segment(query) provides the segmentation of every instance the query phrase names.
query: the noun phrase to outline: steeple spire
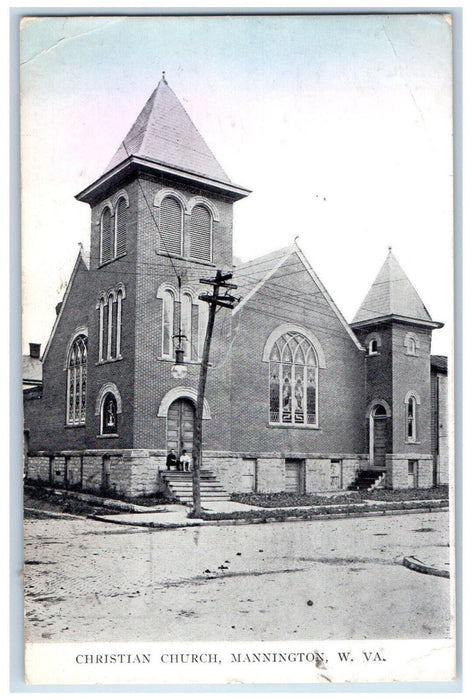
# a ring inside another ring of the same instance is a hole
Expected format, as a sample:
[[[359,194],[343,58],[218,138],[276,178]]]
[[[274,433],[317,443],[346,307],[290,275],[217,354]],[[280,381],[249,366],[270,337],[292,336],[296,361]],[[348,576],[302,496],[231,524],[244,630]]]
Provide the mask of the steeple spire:
[[[423,322],[432,323],[431,317],[417,292],[393,254],[390,245],[387,257],[373,284],[355,316],[353,324],[388,316],[397,316]]]
[[[105,174],[132,156],[138,157],[152,163],[168,166],[227,183],[231,182],[225,172],[212,153],[177,97],[168,84],[163,70],[161,79],[139,115],[107,167]]]

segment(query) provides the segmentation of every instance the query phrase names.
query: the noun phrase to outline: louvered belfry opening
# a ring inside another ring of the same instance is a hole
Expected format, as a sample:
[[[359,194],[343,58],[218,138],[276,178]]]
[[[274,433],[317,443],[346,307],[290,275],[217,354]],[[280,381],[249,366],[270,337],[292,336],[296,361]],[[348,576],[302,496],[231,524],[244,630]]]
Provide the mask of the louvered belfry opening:
[[[182,208],[179,202],[173,197],[165,197],[161,203],[160,212],[160,224],[161,252],[171,254],[182,255],[182,241],[183,223]]]
[[[190,248],[190,257],[200,260],[211,262],[212,254],[212,224],[211,215],[207,208],[201,205],[197,205],[192,209],[190,228],[191,233]]]
[[[101,225],[101,262],[102,264],[110,261],[113,257],[112,244],[112,232],[111,211],[107,208],[102,212]]]
[[[123,197],[119,199],[116,209],[116,257],[120,256],[126,253],[127,218],[127,205],[125,200]]]

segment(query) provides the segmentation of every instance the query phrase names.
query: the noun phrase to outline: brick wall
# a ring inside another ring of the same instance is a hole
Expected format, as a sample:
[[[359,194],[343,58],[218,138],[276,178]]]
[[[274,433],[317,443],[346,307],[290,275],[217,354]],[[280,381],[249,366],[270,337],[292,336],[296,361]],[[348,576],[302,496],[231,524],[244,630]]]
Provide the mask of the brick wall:
[[[430,359],[431,331],[404,324],[395,324],[393,329],[392,340],[395,351],[393,358],[393,397],[392,401],[393,423],[393,436],[392,453],[422,453],[431,454],[431,374]],[[409,442],[406,437],[406,410],[405,397],[408,391],[414,391],[419,397],[421,402],[417,406],[417,436],[415,442]],[[405,335],[413,329],[420,342],[417,356],[407,355],[404,345]]]
[[[364,443],[363,414],[365,410],[364,381],[364,354],[357,347],[297,257],[293,255],[279,269],[278,273],[257,292],[233,317],[234,339],[232,349],[233,356],[232,397],[232,449],[238,451],[278,452],[295,457],[301,453],[362,452]],[[271,331],[283,323],[295,324],[311,331],[318,338],[326,358],[326,369],[319,368],[319,429],[305,427],[269,426],[269,363],[262,361],[264,348]],[[280,285],[288,289],[282,295]],[[293,289],[293,298],[289,295]]]

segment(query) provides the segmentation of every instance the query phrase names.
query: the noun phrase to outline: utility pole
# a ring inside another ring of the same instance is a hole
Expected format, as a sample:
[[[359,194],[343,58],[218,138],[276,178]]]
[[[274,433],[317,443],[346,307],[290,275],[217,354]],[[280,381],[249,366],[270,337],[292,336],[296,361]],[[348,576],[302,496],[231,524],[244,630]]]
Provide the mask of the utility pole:
[[[190,514],[194,517],[201,517],[200,474],[202,463],[202,433],[203,411],[211,342],[216,312],[218,307],[224,307],[232,309],[238,300],[227,292],[228,290],[236,289],[237,285],[229,284],[228,280],[232,278],[232,273],[223,274],[219,269],[214,279],[200,279],[200,283],[210,285],[214,288],[211,294],[200,294],[199,299],[209,303],[209,312],[200,370],[196,410],[194,424],[194,441],[192,454],[193,462],[193,509]],[[221,287],[227,291],[223,296],[219,294]]]

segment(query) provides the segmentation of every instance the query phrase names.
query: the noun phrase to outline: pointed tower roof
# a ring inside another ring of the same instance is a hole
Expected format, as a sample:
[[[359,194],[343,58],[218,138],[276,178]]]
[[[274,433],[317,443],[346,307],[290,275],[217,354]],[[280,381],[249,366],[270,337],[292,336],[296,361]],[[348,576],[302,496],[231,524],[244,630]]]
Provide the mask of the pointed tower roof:
[[[227,183],[231,182],[225,172],[212,153],[177,97],[163,76],[104,172],[107,172],[127,159],[131,155],[191,171]]]
[[[246,196],[251,191],[233,184],[213,154],[163,75],[157,87],[153,92],[123,141],[100,178],[76,196],[78,200],[91,201],[96,193],[109,183],[122,175],[124,170],[131,167],[168,173],[232,195],[236,199]]]
[[[438,327],[442,325],[434,322],[414,287],[389,248],[388,256],[357,313],[353,321],[352,326],[366,325],[370,322],[396,318],[400,320],[411,321],[430,326]]]

